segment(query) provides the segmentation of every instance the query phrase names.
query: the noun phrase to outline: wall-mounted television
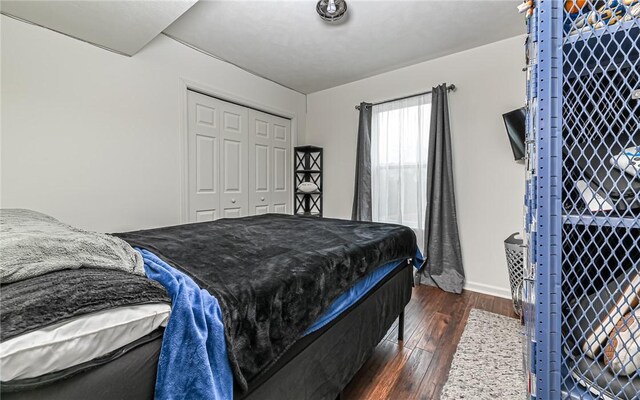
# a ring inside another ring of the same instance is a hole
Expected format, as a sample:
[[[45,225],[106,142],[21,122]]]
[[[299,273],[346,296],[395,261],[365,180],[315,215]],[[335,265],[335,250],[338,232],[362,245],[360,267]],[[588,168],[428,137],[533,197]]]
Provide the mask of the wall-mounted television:
[[[525,156],[525,142],[526,120],[526,110],[524,107],[504,114],[503,117],[515,160],[522,160]]]

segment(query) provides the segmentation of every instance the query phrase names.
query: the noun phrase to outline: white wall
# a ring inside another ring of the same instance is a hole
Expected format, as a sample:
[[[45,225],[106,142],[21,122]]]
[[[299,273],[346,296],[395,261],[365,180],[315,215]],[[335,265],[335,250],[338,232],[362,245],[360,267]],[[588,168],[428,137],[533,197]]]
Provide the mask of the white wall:
[[[509,297],[509,288],[503,244],[504,238],[521,228],[524,190],[524,166],[513,159],[501,115],[524,105],[525,95],[524,57],[523,50],[524,36],[520,36],[319,92],[307,95],[307,143],[324,147],[325,162],[324,186],[325,190],[324,215],[332,217],[349,218],[351,213],[354,178],[358,115],[354,107],[362,101],[377,101],[428,90],[433,86],[445,82],[455,84],[459,90],[449,95],[458,212],[463,256],[469,289]]]
[[[469,288],[501,295],[509,295],[502,240],[521,226],[524,167],[513,160],[500,115],[524,104],[523,37],[517,37],[309,95],[305,114],[305,96],[196,51],[161,35],[133,57],[124,57],[50,31],[2,16],[1,126],[0,203],[2,207],[25,207],[45,212],[73,225],[100,231],[120,231],[180,223],[181,207],[181,77],[246,100],[296,115],[295,124],[299,143],[316,144],[325,147],[325,216],[349,218],[351,213],[357,121],[354,105],[362,101],[375,101],[422,91],[442,82],[455,83],[459,90],[450,95],[450,104],[459,220],[463,253]]]
[[[301,138],[305,130],[305,96],[206,55],[160,35],[132,58],[121,56],[51,31],[1,16],[2,74],[1,207],[22,207],[42,211],[76,226],[101,231],[119,231],[181,223],[181,141],[182,79],[198,82],[226,93],[296,115],[294,127]]]

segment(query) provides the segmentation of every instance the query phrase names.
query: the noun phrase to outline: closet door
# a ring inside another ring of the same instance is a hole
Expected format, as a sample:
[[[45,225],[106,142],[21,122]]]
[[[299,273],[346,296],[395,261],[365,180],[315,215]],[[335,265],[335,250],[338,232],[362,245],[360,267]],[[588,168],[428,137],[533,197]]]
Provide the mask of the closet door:
[[[221,105],[221,182],[220,207],[224,218],[248,216],[248,178],[249,174],[247,157],[248,151],[248,108],[217,100]]]
[[[219,185],[220,169],[220,106],[216,99],[189,91],[188,96],[188,222],[195,222],[210,221],[220,217]]]
[[[249,110],[249,168],[250,172],[249,179],[249,208],[251,214],[262,214],[270,212],[283,213],[291,213],[292,194],[291,189],[291,173],[290,161],[291,153],[290,120],[253,110]]]
[[[211,221],[219,218],[248,216],[248,109],[207,96],[189,91],[188,97],[188,186],[189,222]]]
[[[272,165],[273,159],[271,153],[272,147],[271,143],[273,134],[272,129],[272,124],[270,120],[270,115],[253,110],[249,110],[249,189],[250,193],[249,198],[249,213],[257,215],[271,212],[269,206],[271,202],[271,197]]]
[[[273,116],[273,132],[272,152],[274,161],[273,164],[273,176],[271,204],[273,211],[277,213],[292,213],[292,182],[291,143],[291,120]]]

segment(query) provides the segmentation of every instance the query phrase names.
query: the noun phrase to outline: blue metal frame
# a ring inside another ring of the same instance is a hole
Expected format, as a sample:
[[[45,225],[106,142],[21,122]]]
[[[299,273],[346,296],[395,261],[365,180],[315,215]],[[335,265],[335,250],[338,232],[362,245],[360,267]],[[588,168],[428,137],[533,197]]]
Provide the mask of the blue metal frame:
[[[605,281],[630,265],[637,269],[640,264],[636,259],[640,251],[640,214],[615,208],[610,213],[578,209],[576,197],[570,191],[578,180],[585,180],[575,169],[576,155],[568,155],[570,150],[580,150],[579,157],[587,157],[584,146],[606,147],[605,155],[595,155],[600,166],[609,164],[610,157],[617,151],[603,140],[606,135],[621,141],[615,145],[630,144],[616,135],[631,135],[631,141],[640,146],[640,133],[631,134],[626,126],[611,129],[613,122],[625,121],[635,127],[640,127],[640,105],[608,102],[601,103],[605,90],[611,90],[620,102],[622,92],[639,83],[640,19],[613,21],[599,28],[568,31],[578,26],[565,9],[564,0],[534,0],[534,12],[528,21],[528,51],[529,57],[527,95],[528,112],[527,125],[527,173],[525,229],[527,249],[523,307],[528,343],[526,354],[529,371],[531,398],[548,400],[563,399],[589,400],[595,398],[589,391],[594,385],[585,386],[577,383],[570,372],[569,353],[562,355],[573,332],[563,337],[563,319],[584,311],[573,300],[594,288],[593,284],[584,284],[579,280],[589,276],[587,270],[595,271],[595,277]],[[626,239],[626,259],[614,261],[615,266],[593,263],[613,257],[602,252],[606,245],[588,242],[596,237],[614,241],[618,248]],[[597,125],[595,121],[606,124],[602,132],[596,131],[583,142],[576,142],[582,133]],[[620,78],[624,85],[615,86],[606,76],[620,76],[624,67],[629,74]],[[585,116],[571,107],[598,105]],[[583,340],[588,332],[585,328],[571,346],[576,347],[577,340]],[[609,0],[604,7],[622,7],[617,1]],[[577,259],[570,262],[567,254],[573,253]],[[573,235],[577,235],[579,243],[571,242]],[[621,117],[622,111],[630,113],[626,118]],[[596,87],[584,85],[597,81]],[[614,172],[607,172],[609,178]]]
[[[536,330],[535,334],[536,346],[536,393],[538,399],[560,399],[561,369],[561,314],[560,310],[561,280],[562,175],[562,134],[561,130],[562,116],[561,102],[562,84],[562,16],[563,2],[556,0],[540,0],[536,6],[537,22],[537,61],[536,86],[537,110],[536,155],[537,159],[536,182],[536,206],[535,249],[537,265],[536,278]]]

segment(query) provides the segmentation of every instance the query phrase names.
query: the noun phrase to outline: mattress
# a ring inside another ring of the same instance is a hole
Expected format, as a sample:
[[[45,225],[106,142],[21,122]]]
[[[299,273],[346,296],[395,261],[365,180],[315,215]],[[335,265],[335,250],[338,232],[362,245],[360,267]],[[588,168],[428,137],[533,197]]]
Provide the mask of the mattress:
[[[2,305],[0,312],[0,346],[1,388],[3,392],[16,383],[60,371],[100,359],[149,334],[165,323],[170,311],[170,302],[163,287],[145,277],[121,271],[90,268],[81,268],[72,270],[62,270],[3,285],[0,291],[0,301]]]
[[[154,303],[113,308],[80,316],[15,337],[0,344],[0,381],[5,382],[38,377],[53,372],[59,371],[94,360],[131,343],[166,325],[171,309],[170,305],[165,303]]]
[[[249,390],[244,394],[238,389],[234,395],[235,399],[287,400],[334,398],[366,360],[410,299],[413,280],[412,267],[401,262],[341,313],[317,330],[296,341],[292,347],[271,367],[249,383]],[[6,400],[47,399],[53,400],[91,398],[95,400],[108,399],[152,399],[162,338],[162,329],[104,358],[66,371],[2,387],[2,398]],[[354,341],[346,339],[357,336],[358,340]],[[362,326],[369,327],[363,331]]]
[[[157,365],[160,354],[163,330],[159,329],[151,334],[112,353],[100,359],[63,371],[28,380],[10,383],[2,383],[2,399],[20,399],[31,400],[38,399],[57,400],[90,399],[98,400],[129,399],[136,400],[153,399]]]

